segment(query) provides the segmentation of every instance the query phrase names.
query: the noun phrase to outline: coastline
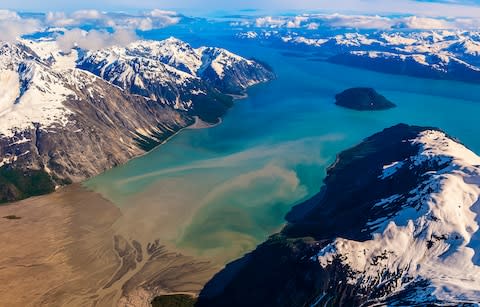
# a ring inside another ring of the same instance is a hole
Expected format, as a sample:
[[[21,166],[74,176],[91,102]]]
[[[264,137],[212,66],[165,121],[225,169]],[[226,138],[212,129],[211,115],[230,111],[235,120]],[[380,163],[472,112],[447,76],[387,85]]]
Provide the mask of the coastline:
[[[145,155],[159,147],[165,144],[180,133],[185,130],[206,129],[215,127],[223,123],[223,118],[218,116],[217,123],[209,123],[202,120],[197,115],[191,117],[195,120],[192,124],[183,127],[164,140],[158,145],[151,150],[145,152],[130,159],[127,163],[132,160]],[[244,93],[239,95],[231,94],[226,94],[231,97],[232,97],[235,102],[244,99],[248,98],[248,94],[246,90]],[[234,104],[232,107],[236,106]]]
[[[161,242],[131,230],[136,227],[120,226],[129,220],[135,224],[142,223],[131,212],[123,211],[101,194],[86,186],[85,181],[60,187],[52,193],[0,205],[0,220],[5,220],[0,225],[3,230],[0,236],[8,246],[0,252],[3,259],[0,263],[4,271],[0,292],[10,305],[35,306],[59,302],[73,306],[83,306],[92,302],[103,305],[114,305],[124,306],[149,304],[156,296],[176,294],[186,294],[196,298],[206,282],[222,268],[218,264],[201,257],[185,254],[168,242]],[[217,126],[223,122],[221,117],[214,125],[203,121],[194,115],[194,122],[180,129],[164,140],[158,147],[166,143],[185,129],[205,129]],[[45,281],[40,286],[35,282],[41,278]],[[167,215],[163,218],[176,220],[175,216]],[[129,160],[133,160],[150,152],[150,150]],[[129,258],[133,251],[137,258]],[[50,267],[57,268],[47,274]],[[155,251],[149,256],[153,245]],[[51,237],[57,238],[50,242]]]
[[[0,236],[7,244],[8,248],[3,249],[0,253],[3,259],[0,263],[4,271],[0,292],[11,305],[33,306],[48,305],[54,302],[61,302],[70,306],[84,306],[91,303],[103,305],[116,305],[120,306],[143,305],[147,306],[156,296],[183,294],[197,297],[203,287],[221,268],[220,264],[207,258],[189,254],[166,241],[162,241],[136,231],[135,226],[142,222],[134,213],[121,209],[100,193],[86,185],[87,180],[81,182],[61,186],[52,193],[3,204],[0,207],[0,220],[5,220],[0,225],[3,230]],[[205,129],[215,127],[224,122],[220,116],[215,124],[202,121],[198,116],[192,116],[193,123],[179,129],[151,150],[132,157],[126,163],[149,153],[158,147],[165,144],[185,129]],[[174,211],[165,215],[160,219],[179,219]],[[231,95],[235,101],[249,97],[246,93],[242,95]],[[57,268],[47,275],[50,266]],[[41,285],[36,284],[39,279],[44,279]],[[129,220],[134,225],[125,225]],[[51,241],[54,236],[59,238]],[[16,258],[17,254],[24,255]]]
[[[191,130],[200,129],[206,129],[215,127],[219,125],[223,122],[222,118],[218,118],[218,119],[217,123],[209,123],[202,120],[197,116],[194,116],[195,122],[191,125],[184,128],[182,129],[193,129]],[[180,129],[179,132],[181,131]]]

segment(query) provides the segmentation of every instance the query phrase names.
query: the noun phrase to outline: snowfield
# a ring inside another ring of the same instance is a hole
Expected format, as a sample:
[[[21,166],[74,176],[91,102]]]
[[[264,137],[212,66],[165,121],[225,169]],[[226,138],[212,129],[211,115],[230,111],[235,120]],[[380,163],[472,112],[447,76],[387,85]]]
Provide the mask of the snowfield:
[[[35,124],[40,124],[43,126],[49,126],[57,124],[63,126],[67,125],[69,116],[72,112],[65,107],[63,103],[69,96],[73,96],[74,92],[67,87],[61,75],[49,67],[43,64],[33,60],[25,60],[16,67],[16,70],[0,70],[0,86],[2,93],[0,93],[0,134],[9,137],[13,136],[16,132],[20,132],[24,130],[34,128]]]

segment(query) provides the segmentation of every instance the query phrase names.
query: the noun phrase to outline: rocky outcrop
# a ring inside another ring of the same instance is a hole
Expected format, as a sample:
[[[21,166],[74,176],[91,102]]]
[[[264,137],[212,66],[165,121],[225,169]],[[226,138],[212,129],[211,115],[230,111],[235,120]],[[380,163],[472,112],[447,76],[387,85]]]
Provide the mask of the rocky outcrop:
[[[350,88],[340,93],[335,96],[336,101],[335,104],[343,107],[361,111],[367,111],[384,110],[396,107],[396,105],[378,93],[372,88]]]
[[[328,171],[322,191],[311,199],[293,208],[287,217],[288,224],[280,233],[273,236],[251,253],[229,265],[206,285],[199,298],[198,306],[366,306],[373,305],[410,306],[474,304],[480,300],[480,267],[477,255],[480,251],[478,243],[478,201],[480,193],[480,158],[457,141],[436,129],[402,125],[398,125],[365,139],[362,143],[341,153]]]

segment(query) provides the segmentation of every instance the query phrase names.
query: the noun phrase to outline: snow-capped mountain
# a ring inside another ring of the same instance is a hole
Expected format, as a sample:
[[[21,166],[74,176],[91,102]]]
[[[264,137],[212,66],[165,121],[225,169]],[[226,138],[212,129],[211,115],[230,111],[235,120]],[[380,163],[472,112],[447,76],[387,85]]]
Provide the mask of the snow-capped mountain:
[[[262,31],[258,32],[251,31],[239,34],[240,38],[267,40],[283,48],[289,48],[294,46],[296,50],[305,50],[325,60],[341,64],[360,67],[390,73],[406,74],[415,76],[439,79],[448,79],[472,82],[480,82],[480,36],[479,32],[463,31],[397,32],[351,33],[345,33],[331,36],[327,35],[303,33],[274,31]]]
[[[0,79],[2,92],[0,97],[0,182],[4,183],[0,192],[0,202],[25,197],[45,191],[26,192],[31,184],[17,178],[40,176],[53,184],[46,184],[46,190],[51,190],[53,185],[80,181],[104,171],[152,148],[180,129],[194,122],[194,116],[213,122],[232,104],[232,98],[226,95],[233,93],[232,87],[241,92],[251,85],[269,80],[274,75],[261,65],[230,53],[226,50],[214,48],[219,54],[214,57],[203,56],[203,49],[193,49],[187,44],[175,39],[170,39],[162,42],[139,41],[126,48],[114,47],[93,52],[74,50],[68,54],[62,53],[54,41],[36,41],[22,40],[15,44],[2,43],[0,47]],[[220,86],[212,78],[199,73],[216,64],[225,74],[217,76],[219,80],[225,80],[230,87]],[[193,73],[180,69],[180,63],[196,62],[198,66]],[[190,49],[193,53],[190,59],[187,55]],[[168,57],[169,62],[177,67],[164,63]],[[235,66],[235,76],[232,70]]]
[[[24,47],[5,43],[0,50],[0,61],[2,85],[4,92],[1,98],[0,111],[1,120],[0,123],[0,133],[7,136],[13,135],[16,131],[20,131],[34,126],[34,123],[42,122],[46,125],[51,125],[55,124],[65,125],[71,112],[61,103],[69,96],[75,96],[74,92],[64,85],[69,82],[59,71],[52,70],[45,62],[35,60],[34,52]]]
[[[207,120],[214,120],[220,116],[229,105],[229,99],[222,94],[240,94],[249,86],[269,80],[273,77],[272,73],[259,64],[236,55],[224,49],[204,47],[195,49],[186,43],[174,38],[170,38],[163,41],[141,41],[133,43],[124,48],[115,47],[87,53],[79,60],[78,67],[90,71],[104,79],[134,94],[145,96],[183,111],[191,111]]]
[[[289,222],[280,234],[273,236],[249,255],[229,265],[206,286],[199,300],[199,306],[221,306],[227,302],[232,306],[363,306],[424,306],[437,304],[444,306],[472,305],[480,303],[480,252],[479,235],[480,157],[438,129],[398,125],[365,139],[361,144],[341,153],[328,172],[324,187],[320,193],[292,210],[286,218]]]

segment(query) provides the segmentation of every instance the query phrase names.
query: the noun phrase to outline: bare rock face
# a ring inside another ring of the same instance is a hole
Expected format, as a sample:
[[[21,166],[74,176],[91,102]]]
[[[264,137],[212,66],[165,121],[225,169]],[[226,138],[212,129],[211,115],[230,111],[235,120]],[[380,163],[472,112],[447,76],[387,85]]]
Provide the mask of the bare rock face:
[[[137,42],[126,48],[111,48],[94,52],[74,50],[69,54],[60,53],[54,42],[40,42],[24,41],[17,44],[4,43],[0,47],[0,84],[4,90],[0,103],[0,181],[6,185],[0,192],[0,201],[9,201],[52,191],[54,186],[81,181],[105,171],[153,148],[182,128],[194,123],[193,115],[214,123],[232,104],[231,91],[225,86],[221,86],[210,81],[199,72],[203,65],[201,52],[176,39],[171,39],[161,42]],[[215,65],[215,58],[208,63],[223,71],[221,78],[229,78],[227,84],[243,90],[251,85],[271,79],[274,75],[259,64],[224,51],[228,56]],[[43,182],[51,182],[41,189],[37,189],[27,180],[19,179],[40,176]],[[187,64],[193,62],[195,70],[186,72]],[[241,74],[241,78],[228,77],[231,74]],[[171,56],[165,57],[168,50]]]

